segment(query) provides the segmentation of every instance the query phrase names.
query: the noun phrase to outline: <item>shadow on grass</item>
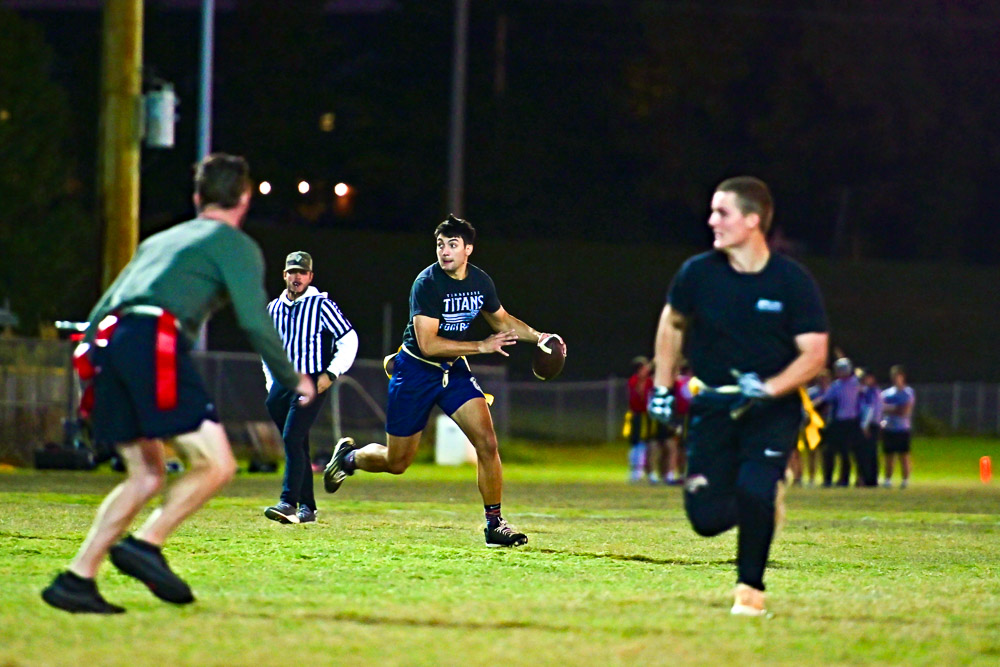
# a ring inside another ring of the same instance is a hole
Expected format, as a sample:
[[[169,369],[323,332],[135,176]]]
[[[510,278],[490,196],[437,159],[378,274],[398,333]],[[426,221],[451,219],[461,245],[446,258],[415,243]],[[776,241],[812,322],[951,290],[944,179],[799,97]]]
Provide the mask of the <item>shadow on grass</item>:
[[[637,562],[661,565],[684,566],[701,566],[736,565],[736,558],[722,559],[663,558],[658,558],[641,554],[621,554],[602,552],[583,552],[553,549],[531,549],[531,551],[548,554],[557,554],[582,558],[603,559],[627,562]],[[792,567],[780,561],[768,560],[767,569],[793,569]]]
[[[725,559],[703,560],[684,558],[657,558],[640,554],[620,554],[601,552],[582,552],[552,549],[533,549],[533,551],[549,554],[558,554],[583,558],[602,559],[631,562],[639,562],[664,565],[679,565],[683,566],[698,565],[718,565],[735,564],[735,559]]]
[[[389,616],[380,616],[348,611],[319,612],[307,611],[295,614],[295,619],[326,622],[347,622],[380,627],[390,626],[474,630],[522,629],[556,633],[569,633],[602,631],[612,635],[627,637],[644,636],[658,636],[671,633],[670,629],[655,627],[631,626],[623,628],[604,628],[589,626],[585,628],[577,625],[559,625],[519,620],[502,620],[484,621],[460,620],[444,618],[412,618]],[[272,620],[273,616],[266,612],[227,611],[227,616],[251,619]]]

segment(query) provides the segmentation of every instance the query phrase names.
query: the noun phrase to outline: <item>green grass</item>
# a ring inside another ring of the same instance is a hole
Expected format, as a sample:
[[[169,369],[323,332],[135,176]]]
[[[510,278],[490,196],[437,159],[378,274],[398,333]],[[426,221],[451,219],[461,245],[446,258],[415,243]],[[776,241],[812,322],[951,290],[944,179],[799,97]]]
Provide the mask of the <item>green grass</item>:
[[[335,497],[322,496],[319,524],[283,527],[262,517],[279,490],[279,477],[243,475],[179,530],[165,551],[176,569],[192,583],[199,602],[183,609],[166,605],[108,565],[99,576],[102,593],[130,610],[119,617],[71,616],[44,606],[37,594],[75,552],[102,497],[119,478],[111,473],[0,473],[0,665],[483,665],[509,663],[574,665],[709,664],[984,664],[1000,663],[1000,486],[978,482],[978,457],[999,454],[997,440],[941,439],[915,443],[915,482],[909,490],[790,490],[788,524],[773,549],[768,576],[770,619],[733,618],[728,614],[734,577],[735,534],[700,539],[686,525],[679,489],[636,487],[623,484],[625,446],[580,447],[513,444],[507,448],[505,515],[530,535],[531,544],[518,550],[489,550],[482,547],[481,512],[471,467],[447,469],[421,464],[399,477],[360,475],[349,480]]]

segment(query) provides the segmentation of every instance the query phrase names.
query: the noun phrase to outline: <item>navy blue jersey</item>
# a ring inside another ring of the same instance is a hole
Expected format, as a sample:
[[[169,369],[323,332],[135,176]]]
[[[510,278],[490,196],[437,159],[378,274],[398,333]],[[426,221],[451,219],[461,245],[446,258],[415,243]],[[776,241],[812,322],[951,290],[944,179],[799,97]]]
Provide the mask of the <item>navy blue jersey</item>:
[[[733,269],[724,253],[713,250],[688,259],[674,278],[666,299],[673,309],[689,319],[685,336],[685,353],[695,375],[710,386],[733,384],[732,368],[742,372],[756,372],[763,378],[774,376],[786,368],[800,354],[794,339],[799,334],[828,331],[827,320],[818,287],[810,274],[798,263],[780,254],[772,253],[765,267],[758,273],[740,273]]]
[[[481,310],[491,313],[497,312],[501,307],[493,281],[484,271],[471,264],[467,264],[467,275],[463,281],[452,278],[436,262],[422,271],[414,281],[410,294],[410,316],[403,335],[403,345],[416,354],[425,356],[418,346],[412,320],[418,314],[439,320],[438,335],[447,339],[459,341],[467,340],[471,324]]]

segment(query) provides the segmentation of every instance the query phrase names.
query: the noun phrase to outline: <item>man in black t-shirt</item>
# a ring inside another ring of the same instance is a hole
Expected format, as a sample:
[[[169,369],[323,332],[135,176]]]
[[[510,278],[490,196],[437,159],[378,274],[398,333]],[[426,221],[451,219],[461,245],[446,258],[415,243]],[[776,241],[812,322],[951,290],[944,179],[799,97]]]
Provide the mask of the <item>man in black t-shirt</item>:
[[[732,614],[758,616],[765,614],[763,575],[776,524],[775,514],[784,510],[779,494],[788,456],[796,444],[801,415],[800,389],[825,366],[828,342],[826,317],[818,288],[807,270],[788,258],[770,251],[765,238],[774,210],[767,184],[753,177],[735,177],[720,184],[713,195],[709,222],[714,235],[713,250],[688,259],[672,281],[656,335],[655,385],[649,412],[654,418],[667,421],[673,405],[669,392],[683,348],[700,388],[689,409],[688,470],[685,486],[685,509],[695,531],[709,537],[738,526],[737,585]]]
[[[325,489],[331,493],[337,490],[347,476],[357,470],[402,474],[412,463],[432,407],[436,404],[456,422],[469,439],[477,452],[478,483],[486,514],[485,538],[488,547],[525,545],[528,537],[510,527],[501,516],[502,470],[490,411],[484,394],[470,370],[464,355],[496,353],[508,356],[504,348],[521,340],[537,344],[544,335],[504,311],[491,278],[482,270],[468,262],[475,240],[475,229],[467,221],[451,216],[435,228],[437,262],[424,269],[414,281],[410,295],[410,314],[400,351],[395,355],[389,386],[386,416],[387,445],[372,443],[357,449],[352,438],[341,439],[324,473]],[[471,322],[481,313],[495,333],[480,341],[468,341]]]

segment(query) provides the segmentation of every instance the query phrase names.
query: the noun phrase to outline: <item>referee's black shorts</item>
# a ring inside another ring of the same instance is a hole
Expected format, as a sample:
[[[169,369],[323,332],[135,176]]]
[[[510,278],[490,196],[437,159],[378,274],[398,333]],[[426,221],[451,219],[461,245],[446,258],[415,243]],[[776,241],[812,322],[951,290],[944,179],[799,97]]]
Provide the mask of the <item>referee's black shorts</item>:
[[[95,443],[104,446],[125,443],[142,438],[166,438],[196,431],[204,420],[219,421],[215,407],[190,356],[190,346],[185,337],[178,333],[176,356],[176,406],[171,409],[161,409],[157,404],[156,338],[157,334],[157,317],[144,315],[126,315],[119,318],[118,324],[105,347],[94,346],[91,353],[95,364],[100,369],[94,381],[94,405],[92,413],[92,430]]]

